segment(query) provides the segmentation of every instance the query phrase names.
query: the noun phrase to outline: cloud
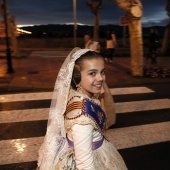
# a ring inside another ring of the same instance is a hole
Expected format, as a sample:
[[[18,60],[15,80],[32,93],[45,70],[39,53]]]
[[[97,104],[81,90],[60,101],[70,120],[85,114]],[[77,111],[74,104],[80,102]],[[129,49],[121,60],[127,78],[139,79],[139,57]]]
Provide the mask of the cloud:
[[[31,0],[27,1],[19,0],[12,0],[8,1],[10,13],[16,17],[18,25],[19,24],[56,24],[73,23],[73,0],[49,0],[51,1],[43,0]],[[157,0],[151,1],[145,0],[141,0],[144,10],[142,21],[143,25],[147,25],[155,23],[163,25],[165,24],[168,17],[165,10],[166,6],[166,0]],[[119,24],[119,18],[125,14],[124,10],[119,9],[116,3],[108,0],[104,0],[102,5],[102,9],[100,19],[100,24],[104,25],[105,24]],[[93,15],[90,10],[91,9],[84,4],[90,0],[77,0],[77,22],[84,24],[88,24],[93,25],[94,23],[94,19]]]

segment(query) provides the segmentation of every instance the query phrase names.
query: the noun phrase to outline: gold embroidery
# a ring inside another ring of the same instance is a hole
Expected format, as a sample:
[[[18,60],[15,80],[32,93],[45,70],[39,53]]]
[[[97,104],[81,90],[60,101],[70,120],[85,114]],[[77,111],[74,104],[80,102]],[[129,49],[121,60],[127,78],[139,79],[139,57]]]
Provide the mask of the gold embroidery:
[[[95,110],[91,104],[91,108],[92,112],[95,112]]]
[[[82,109],[82,102],[77,101],[75,102],[74,102],[67,106],[65,114],[66,115],[73,110],[78,109]]]

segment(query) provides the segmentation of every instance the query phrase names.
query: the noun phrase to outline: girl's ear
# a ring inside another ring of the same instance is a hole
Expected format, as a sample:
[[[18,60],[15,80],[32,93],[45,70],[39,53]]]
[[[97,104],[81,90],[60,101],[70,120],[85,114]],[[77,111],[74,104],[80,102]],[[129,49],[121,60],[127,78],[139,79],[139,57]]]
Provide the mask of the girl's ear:
[[[81,75],[80,71],[79,71],[75,69],[73,73],[73,78],[77,86],[80,82],[81,80]]]
[[[78,65],[78,68],[76,64],[73,71],[72,80],[71,84],[74,89],[77,89],[77,85],[80,83],[81,79],[80,67]]]

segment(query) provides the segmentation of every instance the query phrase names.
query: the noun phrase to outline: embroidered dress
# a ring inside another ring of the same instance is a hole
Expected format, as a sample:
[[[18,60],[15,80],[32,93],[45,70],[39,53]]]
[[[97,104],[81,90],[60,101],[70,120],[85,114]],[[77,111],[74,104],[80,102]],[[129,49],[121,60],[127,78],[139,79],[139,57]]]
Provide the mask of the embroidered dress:
[[[55,162],[56,166],[55,165],[55,170],[77,170],[75,169],[82,170],[127,170],[126,166],[121,156],[113,145],[103,137],[106,124],[106,116],[103,110],[100,106],[100,101],[95,98],[92,99],[85,95],[79,91],[75,91],[71,89],[69,94],[67,106],[65,114],[65,128],[67,135],[68,141],[72,142],[68,144],[66,151],[59,160],[58,162]],[[97,146],[93,148],[93,144],[96,145],[96,142],[101,143]]]
[[[37,167],[38,170],[125,170],[127,169],[121,157],[117,151],[103,136],[104,128],[110,127],[115,121],[115,116],[113,102],[112,97],[109,92],[105,87],[105,83],[103,82],[104,93],[99,94],[101,102],[101,106],[104,108],[105,112],[100,107],[100,101],[96,98],[90,98],[79,91],[70,90],[72,78],[74,70],[76,60],[80,58],[83,55],[90,52],[90,55],[95,56],[100,54],[88,49],[81,49],[77,47],[70,52],[61,67],[56,80],[52,97],[51,105],[49,110],[49,114],[47,128],[45,136],[42,144],[38,152],[38,156]],[[107,124],[105,123],[106,119],[106,112],[107,116]],[[94,111],[97,115],[92,112]]]

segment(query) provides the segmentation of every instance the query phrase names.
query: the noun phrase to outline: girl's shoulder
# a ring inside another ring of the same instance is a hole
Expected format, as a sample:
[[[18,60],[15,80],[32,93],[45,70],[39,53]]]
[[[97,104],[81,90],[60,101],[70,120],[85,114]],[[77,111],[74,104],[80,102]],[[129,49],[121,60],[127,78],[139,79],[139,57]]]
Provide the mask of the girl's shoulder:
[[[76,91],[72,89],[70,89],[69,96],[68,95],[68,100],[65,113],[65,119],[69,120],[77,118],[81,116],[82,104],[82,102],[84,98],[81,94]]]
[[[71,88],[69,95],[67,104],[65,114],[65,118],[69,120],[72,119],[76,119],[81,116],[83,115],[83,109],[84,111],[87,106],[85,105],[90,105],[87,103],[94,103],[97,107],[97,104],[100,108],[100,101],[97,99],[93,99],[89,98],[85,95],[72,89]]]
[[[67,106],[72,103],[75,102],[79,102],[83,100],[84,98],[84,96],[80,93],[79,93],[73,89],[70,89],[70,90],[68,98]]]
[[[76,101],[84,101],[82,100],[86,99],[90,100],[98,104],[100,104],[100,102],[98,98],[99,97],[95,95],[93,98],[88,97],[87,95],[77,91],[73,89],[72,90],[71,88],[69,93],[67,105],[68,105]]]

